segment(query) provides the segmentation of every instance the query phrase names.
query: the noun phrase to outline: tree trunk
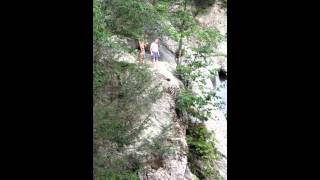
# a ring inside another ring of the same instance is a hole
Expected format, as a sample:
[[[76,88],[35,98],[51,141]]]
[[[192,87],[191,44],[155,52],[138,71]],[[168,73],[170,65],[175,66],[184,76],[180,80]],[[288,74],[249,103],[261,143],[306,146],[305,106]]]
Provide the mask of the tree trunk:
[[[181,61],[182,51],[183,37],[181,32],[180,37],[179,44],[177,56],[177,64],[179,65]]]
[[[185,25],[185,20],[183,19],[180,29],[180,37],[178,50],[177,55],[177,64],[179,65],[181,62],[182,51],[183,39],[184,36],[183,36]],[[186,10],[187,5],[187,0],[184,0],[184,13],[187,9]]]

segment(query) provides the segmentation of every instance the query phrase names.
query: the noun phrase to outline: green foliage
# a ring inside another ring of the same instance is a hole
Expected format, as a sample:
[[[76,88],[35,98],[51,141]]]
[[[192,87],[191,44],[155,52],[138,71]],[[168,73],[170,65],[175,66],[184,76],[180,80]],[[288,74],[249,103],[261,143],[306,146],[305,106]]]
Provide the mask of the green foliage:
[[[173,24],[179,29],[182,36],[182,37],[186,37],[191,35],[194,32],[192,31],[196,26],[196,22],[194,17],[191,11],[188,9],[186,7],[189,2],[189,0],[184,0],[185,2],[184,8],[179,10],[174,13],[173,18]]]
[[[171,26],[167,26],[169,27],[164,27],[163,30],[163,34],[164,34],[176,41],[179,41],[180,37],[180,35],[176,28],[175,28]]]
[[[160,0],[162,1],[158,1],[155,5],[155,9],[160,15],[165,16],[167,17],[168,13],[169,5],[170,7],[171,0]]]
[[[206,59],[196,58],[203,53],[198,51],[196,55],[193,59],[190,57],[186,57],[184,64],[177,65],[176,69],[177,75],[183,82],[187,89],[180,92],[177,102],[177,109],[180,111],[185,111],[192,116],[202,121],[208,120],[211,116],[210,109],[206,107],[211,103],[213,98],[215,97],[215,93],[211,92],[202,92],[203,96],[193,94],[189,89],[190,83],[196,81],[200,84],[200,89],[205,83],[204,79],[208,78],[204,76],[199,69],[205,67],[209,65]],[[217,74],[217,71],[213,71],[211,72]]]
[[[223,36],[220,33],[216,28],[203,28],[203,30],[201,31],[196,31],[199,32],[198,36],[200,40],[201,40],[207,43],[218,43],[222,41],[223,40]]]
[[[178,28],[181,32],[185,33],[184,36],[189,35],[190,35],[192,28],[196,26],[194,18],[192,14],[186,10],[181,9],[175,12],[174,12],[170,19],[173,25]]]
[[[101,46],[105,47],[112,48],[116,51],[121,52],[119,51],[124,51],[128,52],[132,51],[132,50],[125,47],[117,42],[115,42],[112,38],[113,33],[112,33],[111,29],[108,25],[108,14],[112,13],[105,2],[104,4],[103,1],[95,0],[93,2],[93,38],[94,42]]]
[[[215,142],[212,133],[211,133],[207,130],[203,124],[198,124],[200,125],[195,125],[187,129],[187,142],[189,146],[189,150],[188,159],[190,165],[191,171],[201,179],[218,179],[220,178],[218,173],[215,167],[214,161],[218,159],[219,158],[217,150],[215,146]],[[196,162],[200,160],[202,164],[196,163]]]
[[[140,118],[141,114],[146,113],[150,107],[150,104],[160,97],[160,92],[158,91],[158,87],[154,87],[150,88],[152,77],[151,72],[146,67],[138,66],[134,64],[113,62],[106,66],[105,75],[103,81],[99,79],[94,79],[94,82],[99,82],[93,87],[104,87],[100,94],[98,90],[94,109],[94,123],[96,130],[95,134],[98,136],[116,143],[121,147],[126,144],[130,143],[135,136],[143,127],[140,122],[146,122],[148,119],[141,120]],[[105,85],[102,85],[104,81]]]
[[[185,64],[181,64],[177,65],[176,70],[176,74],[184,83],[187,88],[189,87],[189,83],[192,81],[194,81],[197,79],[202,79],[202,81],[205,77],[198,69],[208,66],[208,63],[210,63],[205,60],[207,59],[198,59],[196,54],[195,59],[187,58],[186,56],[184,63]]]
[[[186,112],[192,111],[189,109],[193,107],[191,106],[194,106],[196,97],[193,95],[191,91],[186,90],[182,90],[179,94],[176,106],[177,106],[177,108],[181,111],[188,111]]]
[[[195,30],[195,35],[198,41],[198,48],[195,48],[194,50],[201,55],[211,55],[213,52],[213,50],[225,37],[222,35],[220,33],[216,28],[197,28],[196,32]]]
[[[156,10],[148,0],[110,0],[106,2],[107,9],[106,18],[107,16],[106,22],[107,26],[112,32],[117,34],[122,35],[136,39],[142,38],[146,28],[152,28],[157,26],[157,19],[159,18],[158,14]],[[161,7],[157,10],[161,11]]]
[[[131,155],[127,156],[119,157],[115,157],[111,156],[107,158],[103,158],[102,156],[95,156],[94,159],[95,165],[93,170],[94,174],[94,179],[97,180],[137,180],[139,179],[138,174],[138,170],[140,170],[142,166],[141,162],[138,158]]]
[[[183,65],[179,64],[181,65],[177,65],[176,70],[176,74],[179,78],[180,77],[181,80],[183,80],[185,85],[187,85],[189,81],[191,81],[192,80],[191,75],[192,71],[192,67],[191,66]]]
[[[107,40],[108,39],[107,35],[108,35],[106,31],[104,30],[106,29],[104,21],[104,16],[105,16],[103,11],[102,4],[98,2],[100,1],[94,0],[93,3],[93,34],[94,40],[98,41],[102,41],[102,42]]]
[[[193,50],[197,52],[197,53],[203,57],[209,56],[207,55],[214,52],[213,51],[212,44],[206,44],[204,45],[203,45],[197,48],[193,48]]]
[[[190,114],[192,116],[197,118],[202,121],[206,121],[207,119],[211,117],[211,113],[210,110],[212,110],[204,107],[210,102],[213,97],[213,94],[210,93],[206,96],[205,97],[199,96],[194,95],[190,90],[182,90],[179,94],[177,100],[176,106],[179,112],[186,112]]]
[[[105,85],[107,77],[106,76],[105,68],[104,68],[103,64],[99,63],[94,63],[93,66],[93,96],[96,97],[98,93],[99,89],[100,89]]]
[[[163,25],[161,21],[163,17],[167,17],[168,12],[168,8],[171,1],[158,1],[153,5],[147,0],[112,0],[102,1],[94,0],[94,8],[93,10],[94,14],[93,18],[94,28],[94,39],[103,43],[103,44],[110,45],[111,42],[110,39],[111,34],[119,35],[135,39],[140,39],[144,38],[144,34],[148,31],[153,30]]]
[[[192,49],[194,53],[192,58],[189,54],[189,56],[185,56],[184,61],[183,63],[178,64],[177,68],[176,68],[178,75],[182,76],[182,78],[186,81],[194,80],[197,78],[203,76],[196,71],[201,68],[207,67],[211,64],[210,63],[207,59],[211,56],[213,55],[214,49],[217,44],[223,40],[223,36],[220,34],[218,30],[209,28],[197,28],[197,30],[194,34],[197,39],[197,43],[198,45],[193,47]],[[211,73],[217,73],[216,69]]]
[[[151,104],[162,95],[156,86],[152,86],[152,75],[150,71],[147,67],[121,62],[108,61],[106,64],[98,63],[94,65],[94,82],[95,94],[93,111],[94,129],[94,171],[96,180],[103,179],[132,179],[137,178],[137,172],[139,168],[139,159],[113,156],[122,151],[124,146],[133,142],[142,129],[147,126],[148,116],[142,120],[141,114],[148,114]],[[109,155],[99,152],[102,147]]]
[[[209,141],[207,140],[212,138],[212,134],[208,132],[208,130],[203,126],[197,126],[193,128],[189,128],[187,134],[187,141],[189,145],[190,149],[190,151],[193,151],[194,153],[195,154],[203,159],[217,159],[217,152],[215,147],[214,146],[214,142],[207,142]]]

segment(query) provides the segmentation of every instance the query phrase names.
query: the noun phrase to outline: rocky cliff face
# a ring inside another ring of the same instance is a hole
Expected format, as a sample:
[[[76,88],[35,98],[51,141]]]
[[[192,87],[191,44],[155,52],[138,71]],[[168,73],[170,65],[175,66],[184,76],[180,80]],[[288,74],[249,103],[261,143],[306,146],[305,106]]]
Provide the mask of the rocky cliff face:
[[[189,168],[187,159],[188,147],[186,140],[186,130],[187,126],[186,117],[180,116],[176,111],[176,95],[183,86],[182,82],[174,76],[176,65],[174,52],[177,51],[178,43],[167,37],[162,37],[162,43],[160,47],[161,61],[158,68],[152,68],[154,86],[158,85],[163,92],[161,98],[154,102],[149,113],[140,115],[144,118],[148,115],[150,120],[147,126],[132,144],[125,148],[126,150],[125,154],[136,153],[143,161],[144,168],[139,173],[140,180],[187,180],[198,179],[191,172]],[[213,133],[216,140],[216,146],[221,158],[216,162],[220,176],[227,180],[227,122],[224,111],[213,107],[212,113],[213,115],[205,124],[207,128]],[[226,10],[217,4],[215,4],[204,14],[198,15],[196,18],[202,26],[213,27],[217,28],[224,36],[227,31],[227,19]],[[222,69],[227,74],[227,57],[213,57],[211,65],[212,66],[202,69],[202,73],[206,73],[211,68]],[[131,63],[137,63],[137,57],[129,53],[115,53],[113,59],[120,61],[125,61]],[[214,77],[206,79],[205,91],[216,91],[217,85],[217,81]],[[217,51],[227,55],[226,41],[218,43]],[[130,47],[134,46],[133,40],[123,39],[117,39]],[[193,81],[192,86],[194,92],[199,94],[199,84]],[[146,58],[147,63],[151,66],[150,56],[147,53]],[[109,56],[107,51],[105,56]],[[226,87],[224,90],[226,95]]]
[[[154,151],[150,154],[146,154],[145,162],[145,169],[140,173],[140,178],[145,180],[150,179],[158,180],[167,179],[184,180],[186,176],[191,176],[187,168],[187,145],[185,136],[186,124],[181,116],[180,118],[175,110],[175,94],[179,91],[182,86],[182,84],[177,78],[173,76],[173,72],[176,67],[166,62],[160,62],[159,67],[154,70],[154,82],[163,84],[159,87],[163,90],[163,94],[161,98],[153,104],[150,119],[150,126],[143,131],[136,145],[136,152],[142,154],[147,152],[142,147],[141,151],[139,148],[146,140],[148,144],[159,143],[159,148],[160,152]]]
[[[210,7],[209,8],[206,12],[197,16],[196,18],[201,26],[208,27],[214,27],[218,29],[222,35],[226,35],[227,31],[227,9],[223,7],[221,3],[217,2]]]
[[[148,114],[150,120],[147,127],[141,133],[134,143],[126,148],[128,154],[135,153],[143,159],[144,167],[139,176],[143,180],[182,180],[191,179],[194,177],[187,166],[187,156],[188,148],[185,135],[186,129],[186,123],[183,117],[181,117],[176,113],[175,104],[176,93],[182,88],[183,84],[173,74],[175,68],[175,64],[171,64],[167,62],[160,62],[158,68],[152,68],[154,86],[161,84],[159,88],[163,91],[162,97],[152,104],[151,110]],[[148,116],[145,114],[141,116]]]

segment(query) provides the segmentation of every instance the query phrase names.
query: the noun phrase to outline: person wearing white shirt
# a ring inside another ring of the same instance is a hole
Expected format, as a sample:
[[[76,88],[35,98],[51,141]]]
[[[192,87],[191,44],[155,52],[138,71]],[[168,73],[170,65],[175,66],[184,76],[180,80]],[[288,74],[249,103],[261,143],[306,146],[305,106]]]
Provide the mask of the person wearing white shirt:
[[[158,42],[159,44],[159,39],[157,39],[159,38],[155,39],[155,41],[151,43],[150,47],[150,51],[152,59],[154,64],[159,61],[160,54],[159,51],[159,47]]]

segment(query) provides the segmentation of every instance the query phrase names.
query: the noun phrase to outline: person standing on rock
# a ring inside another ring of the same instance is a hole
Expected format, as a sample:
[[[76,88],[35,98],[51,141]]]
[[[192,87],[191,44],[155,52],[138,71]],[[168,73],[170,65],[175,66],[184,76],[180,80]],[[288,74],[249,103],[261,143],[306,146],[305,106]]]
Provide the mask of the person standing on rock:
[[[145,49],[145,44],[143,40],[140,40],[139,43],[140,54],[139,55],[139,63],[142,64],[144,63]]]
[[[150,51],[154,66],[155,65],[157,65],[160,57],[159,48],[159,40],[157,37],[154,42],[151,43],[150,47]]]

